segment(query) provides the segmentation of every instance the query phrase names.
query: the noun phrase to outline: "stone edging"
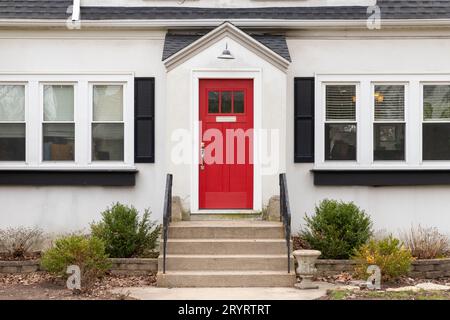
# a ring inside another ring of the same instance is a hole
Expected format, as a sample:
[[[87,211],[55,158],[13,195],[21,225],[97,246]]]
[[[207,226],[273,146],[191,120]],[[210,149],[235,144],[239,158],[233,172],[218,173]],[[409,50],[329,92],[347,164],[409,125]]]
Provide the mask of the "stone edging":
[[[450,277],[450,259],[432,259],[428,260],[415,260],[412,264],[409,276],[415,278],[421,278],[432,279],[446,277]],[[317,272],[319,276],[331,276],[339,274],[343,272],[353,272],[356,262],[351,260],[325,260],[319,259],[316,264]]]
[[[38,271],[40,267],[40,260],[29,260],[25,261],[0,261],[0,274],[9,273],[30,273]]]
[[[133,275],[143,275],[157,272],[158,268],[158,259],[109,259],[112,265],[110,272],[114,274]],[[31,273],[40,270],[40,260],[31,260],[27,261],[0,261],[0,274],[10,273],[19,274]]]
[[[144,275],[157,272],[158,268],[158,259],[156,258],[147,259],[139,258],[132,258],[128,259],[118,258],[114,258],[109,260],[112,264],[111,271],[112,274],[125,275]]]

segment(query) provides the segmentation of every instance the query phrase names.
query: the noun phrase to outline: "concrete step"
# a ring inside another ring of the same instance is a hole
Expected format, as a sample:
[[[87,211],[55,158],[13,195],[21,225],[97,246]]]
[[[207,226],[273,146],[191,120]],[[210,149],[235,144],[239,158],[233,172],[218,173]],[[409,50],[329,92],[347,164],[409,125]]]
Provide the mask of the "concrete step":
[[[231,221],[204,222],[200,221],[196,221],[194,222],[183,222],[171,224],[169,228],[169,239],[253,239],[273,239],[284,238],[284,229],[282,224],[278,222],[262,222],[240,221],[239,222]]]
[[[171,272],[173,271],[165,273],[167,274],[158,273],[157,278],[157,285],[160,287],[218,287],[291,287],[295,284],[296,280],[295,272],[287,273],[287,271],[283,272],[269,271],[190,271]]]
[[[283,255],[168,255],[166,259],[166,271],[238,271],[242,270],[251,271],[287,271],[287,254]],[[160,255],[158,262],[158,267],[159,271],[163,271],[163,259]],[[291,256],[291,270],[294,270],[294,260]]]
[[[167,254],[174,255],[186,254],[187,255],[267,255],[281,255],[287,252],[286,243],[285,239],[169,239],[167,242]],[[162,252],[163,242],[161,242],[161,247],[160,252]]]
[[[190,217],[190,221],[262,221],[262,214],[260,213],[239,213],[213,214],[202,213],[200,214],[191,214]]]

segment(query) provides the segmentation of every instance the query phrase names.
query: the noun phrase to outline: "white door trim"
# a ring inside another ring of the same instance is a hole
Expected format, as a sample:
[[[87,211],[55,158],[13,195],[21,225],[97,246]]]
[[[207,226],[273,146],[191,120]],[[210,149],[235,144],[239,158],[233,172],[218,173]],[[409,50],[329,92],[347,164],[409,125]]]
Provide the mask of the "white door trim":
[[[254,82],[254,120],[254,174],[253,197],[253,212],[258,212],[262,210],[262,180],[261,173],[262,171],[260,158],[261,144],[259,137],[259,133],[262,128],[262,69],[235,69],[231,70],[211,69],[196,69],[191,71],[191,88],[192,96],[190,109],[192,140],[193,151],[192,155],[191,176],[191,196],[190,207],[191,213],[225,213],[249,213],[249,210],[199,210],[199,140],[199,85],[200,79],[252,79]]]

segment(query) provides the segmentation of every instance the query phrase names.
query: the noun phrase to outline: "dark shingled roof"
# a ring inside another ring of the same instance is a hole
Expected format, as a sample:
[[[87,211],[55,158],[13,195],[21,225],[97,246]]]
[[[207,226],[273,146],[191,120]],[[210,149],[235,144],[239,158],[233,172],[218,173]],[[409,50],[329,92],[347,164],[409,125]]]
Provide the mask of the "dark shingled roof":
[[[81,7],[81,18],[86,20],[161,19],[257,19],[319,20],[323,19],[338,20],[346,19],[353,20],[367,19],[366,7],[356,6],[334,6],[330,7],[300,7],[256,8],[205,8],[183,7]],[[383,19],[450,19],[450,0],[378,0]],[[19,19],[63,19],[69,16],[66,12],[68,7],[72,4],[72,0],[0,0],[0,18]]]
[[[171,56],[189,45],[203,36],[203,34],[194,34],[190,35],[176,34],[169,32],[166,36],[162,60],[165,60]],[[254,35],[251,34],[252,37],[279,55],[289,61],[291,61],[289,50],[287,45],[285,37],[281,35],[260,35],[262,34]]]

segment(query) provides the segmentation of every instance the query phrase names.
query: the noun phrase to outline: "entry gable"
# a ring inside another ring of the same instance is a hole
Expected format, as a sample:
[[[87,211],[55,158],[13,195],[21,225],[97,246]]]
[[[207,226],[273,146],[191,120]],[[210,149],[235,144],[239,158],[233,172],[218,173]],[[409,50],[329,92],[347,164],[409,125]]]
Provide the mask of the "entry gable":
[[[287,46],[280,53],[280,50],[275,51],[268,46],[270,45],[263,45],[264,41],[259,41],[227,21],[220,26],[199,38],[164,60],[164,63],[168,71],[174,68],[222,39],[227,37],[235,41],[281,70],[286,72],[289,66],[290,62]]]

